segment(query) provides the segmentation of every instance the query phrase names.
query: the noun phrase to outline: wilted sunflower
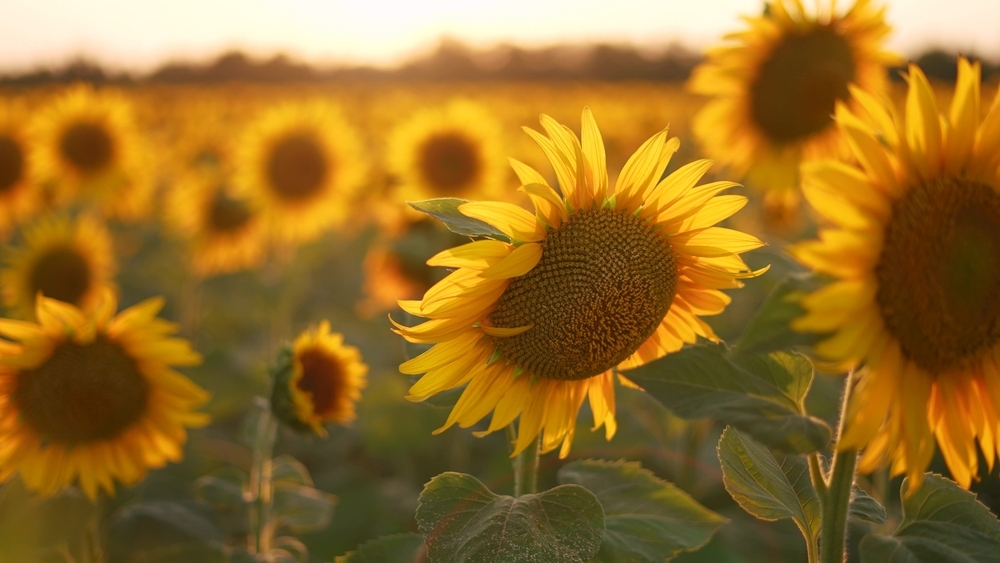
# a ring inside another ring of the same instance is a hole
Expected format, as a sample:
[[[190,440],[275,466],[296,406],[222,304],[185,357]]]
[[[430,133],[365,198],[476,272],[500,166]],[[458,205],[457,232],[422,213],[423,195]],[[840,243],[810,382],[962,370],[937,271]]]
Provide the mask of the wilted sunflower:
[[[324,422],[347,424],[356,419],[355,404],[361,397],[361,391],[366,385],[367,365],[363,363],[360,353],[357,348],[344,344],[342,334],[331,332],[329,322],[324,319],[318,327],[305,331],[298,336],[292,346],[282,351],[272,373],[274,384],[272,396],[272,407],[279,419],[300,431],[312,432],[325,437]]]
[[[33,154],[37,182],[53,188],[57,203],[79,202],[87,206],[94,206],[102,213],[128,220],[138,219],[148,212],[153,186],[148,170],[148,156],[141,146],[142,140],[136,130],[130,104],[125,97],[114,91],[95,92],[91,86],[77,85],[64,92],[55,100],[38,112],[33,124]]]
[[[143,480],[148,470],[182,459],[186,428],[206,424],[207,416],[193,410],[207,401],[206,392],[169,366],[198,364],[200,357],[185,340],[168,336],[176,326],[155,316],[164,304],[162,298],[149,299],[116,315],[117,302],[108,289],[90,316],[71,305],[41,297],[37,306],[37,323],[0,319],[0,335],[10,340],[0,343],[0,481],[18,473],[27,488],[48,496],[71,484],[78,484],[92,500],[101,488],[113,495],[116,480],[128,486]]]
[[[238,196],[227,182],[224,174],[214,171],[191,171],[180,179],[169,194],[167,204],[168,217],[175,229],[189,240],[192,270],[198,275],[207,276],[254,268],[261,264],[265,255],[266,231],[262,213],[244,198]]]
[[[69,303],[89,313],[98,304],[105,288],[110,287],[117,268],[109,234],[102,222],[87,216],[80,216],[74,220],[58,217],[44,217],[24,227],[22,246],[9,249],[5,267],[0,273],[4,303],[17,318],[31,319],[35,309],[36,296],[39,292],[47,297]]]
[[[344,119],[339,110],[330,105],[316,102],[308,104],[290,104],[268,111],[253,124],[242,143],[237,163],[239,169],[237,182],[254,204],[263,211],[275,235],[288,242],[303,242],[314,238],[325,229],[343,223],[352,208],[349,204],[364,181],[367,169],[363,148],[357,132]]]
[[[458,207],[461,213],[494,226],[511,240],[480,240],[439,253],[427,263],[457,269],[426,292],[422,301],[400,301],[400,306],[411,314],[431,319],[412,328],[395,323],[396,331],[412,343],[436,343],[429,351],[400,365],[403,374],[425,374],[410,390],[410,399],[418,401],[446,390],[468,384],[441,431],[457,423],[466,428],[494,411],[487,433],[506,427],[520,415],[515,452],[523,451],[542,432],[542,452],[561,446],[560,456],[569,454],[579,407],[588,398],[597,428],[604,424],[608,440],[616,430],[613,370],[637,367],[695,341],[698,336],[716,341],[713,331],[699,316],[720,313],[731,299],[718,289],[742,286],[739,279],[753,276],[738,254],[763,245],[756,238],[736,231],[711,226],[738,211],[747,201],[740,195],[717,195],[737,184],[724,181],[694,187],[712,163],[704,159],[684,166],[661,181],[661,175],[680,143],[664,130],[649,139],[626,163],[613,190],[609,190],[603,141],[590,110],[583,110],[581,143],[570,129],[543,115],[541,121],[548,137],[526,128],[553,165],[563,195],[550,188],[538,172],[512,159],[512,165],[534,205],[535,215],[507,202],[469,202]]]
[[[764,15],[745,18],[750,28],[727,36],[729,43],[708,52],[706,61],[695,69],[688,86],[693,92],[712,97],[694,119],[693,130],[708,155],[726,165],[736,174],[746,176],[751,188],[765,190],[770,208],[779,213],[798,202],[798,168],[801,161],[822,157],[849,156],[849,150],[831,119],[836,102],[849,100],[849,84],[871,93],[883,91],[886,81],[886,65],[899,63],[898,57],[881,49],[883,41],[891,29],[884,21],[884,9],[873,6],[868,0],[857,0],[848,11],[839,15],[832,0],[827,13],[808,14],[799,0],[775,0],[768,3]]]
[[[455,100],[442,107],[422,109],[396,126],[390,137],[387,153],[387,165],[391,173],[398,177],[400,188],[397,199],[411,201],[442,197],[456,197],[497,196],[507,172],[503,166],[502,129],[500,123],[485,107],[467,100]]]
[[[860,165],[825,160],[804,168],[804,191],[813,208],[833,225],[820,232],[820,240],[801,242],[791,250],[801,262],[838,280],[802,299],[807,314],[792,325],[798,330],[835,333],[816,347],[825,358],[864,363],[846,415],[846,430],[840,448],[865,448],[858,470],[868,473],[890,462],[892,474],[908,474],[912,491],[917,489],[933,454],[935,436],[953,477],[966,488],[978,472],[976,439],[992,468],[998,444],[1000,401],[1000,134],[1000,95],[985,120],[980,119],[980,67],[961,58],[954,97],[948,115],[940,115],[928,81],[918,67],[911,65],[904,120],[868,94],[853,92],[863,110],[856,113],[841,104],[835,116]]]
[[[26,130],[26,113],[21,105],[11,100],[0,99],[0,237],[6,238],[14,226],[29,217],[40,206],[39,195],[31,178],[28,155],[29,142]]]

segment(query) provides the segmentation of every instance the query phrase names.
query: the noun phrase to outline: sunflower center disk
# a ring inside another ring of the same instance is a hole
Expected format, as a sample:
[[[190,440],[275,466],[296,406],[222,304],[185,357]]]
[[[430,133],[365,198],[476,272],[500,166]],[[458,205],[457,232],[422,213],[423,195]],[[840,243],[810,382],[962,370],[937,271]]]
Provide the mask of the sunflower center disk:
[[[458,134],[447,133],[432,137],[424,144],[420,154],[420,168],[425,180],[442,194],[449,195],[461,192],[470,187],[476,179],[480,166],[479,158],[477,152],[468,139]]]
[[[338,397],[343,393],[345,375],[341,363],[334,358],[319,350],[306,350],[299,357],[303,370],[302,378],[298,381],[297,386],[300,390],[311,393],[314,413],[318,415],[323,415],[333,410],[336,406]]]
[[[232,232],[238,230],[250,220],[251,216],[250,210],[244,202],[228,198],[220,190],[217,196],[212,202],[209,210],[208,223],[214,232]]]
[[[271,185],[280,198],[290,201],[301,201],[309,198],[321,189],[329,172],[330,164],[314,136],[305,132],[289,135],[276,144],[268,161],[267,174]]]
[[[850,45],[838,32],[829,27],[818,27],[801,34],[790,34],[774,48],[769,57],[761,66],[750,88],[750,111],[753,122],[771,141],[778,144],[795,142],[809,137],[831,126],[836,101],[849,99],[848,85],[854,78],[856,67]]]
[[[120,346],[107,340],[99,339],[90,344],[63,343],[56,347],[51,357],[41,367],[21,372],[13,397],[25,421],[46,440],[69,444],[94,442],[113,439],[134,424],[146,412],[149,385],[140,372],[136,363]]]
[[[52,250],[42,256],[37,262],[31,272],[30,282],[34,294],[41,291],[44,296],[68,303],[77,305],[90,287],[91,281],[91,275],[88,263],[75,249],[60,247]]]
[[[61,139],[60,148],[65,159],[73,166],[84,172],[95,172],[103,168],[111,162],[114,147],[111,137],[104,128],[97,124],[84,122],[74,124],[66,130]]]
[[[935,375],[963,365],[1000,341],[1000,194],[991,186],[972,180],[949,178],[916,187],[894,206],[892,219],[885,229],[885,242],[876,272],[878,283],[877,301],[888,329],[898,340],[904,355],[926,371]]]
[[[18,183],[23,173],[24,161],[24,157],[19,144],[14,140],[4,135],[0,135],[0,192],[4,192]]]
[[[581,380],[603,373],[629,357],[651,336],[668,311],[676,291],[677,268],[671,247],[659,233],[630,214],[608,209],[592,209],[575,213],[558,230],[552,231],[544,242],[542,257],[536,267],[524,276],[514,279],[499,299],[489,321],[495,327],[518,327],[533,325],[531,329],[514,337],[495,338],[496,346],[505,358],[536,376],[559,380]]]

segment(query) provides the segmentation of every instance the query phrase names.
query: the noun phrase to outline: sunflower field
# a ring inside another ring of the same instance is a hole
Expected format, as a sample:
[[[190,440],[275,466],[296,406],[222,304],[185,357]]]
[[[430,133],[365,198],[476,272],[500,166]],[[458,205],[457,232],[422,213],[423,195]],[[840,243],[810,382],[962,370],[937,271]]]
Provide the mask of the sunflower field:
[[[939,80],[885,47],[884,5],[863,0],[806,9],[797,0],[774,0],[707,52],[686,81],[398,81],[0,86],[0,563],[6,562],[680,563],[875,563],[1000,562],[1000,187],[1000,94],[981,62],[958,57],[954,80]]]

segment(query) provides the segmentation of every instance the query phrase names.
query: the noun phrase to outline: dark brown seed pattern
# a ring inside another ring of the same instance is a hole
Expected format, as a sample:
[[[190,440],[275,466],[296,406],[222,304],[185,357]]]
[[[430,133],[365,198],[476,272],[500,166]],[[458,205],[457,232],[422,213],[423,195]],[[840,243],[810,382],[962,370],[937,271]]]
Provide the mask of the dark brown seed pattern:
[[[516,336],[493,339],[503,357],[535,376],[558,380],[581,380],[600,374],[628,358],[651,336],[668,311],[676,292],[677,268],[673,252],[665,237],[630,213],[604,208],[576,212],[557,230],[551,231],[544,242],[541,260],[529,273],[513,280],[498,301],[488,323],[497,327],[518,327],[533,325],[530,330]]]
[[[933,375],[964,366],[1000,341],[1000,196],[995,188],[977,181],[959,178],[944,178],[931,183],[918,185],[894,205],[891,219],[885,229],[885,242],[875,271],[878,282],[876,300],[889,331],[898,340],[904,356]]]
[[[332,166],[314,135],[305,132],[290,134],[276,143],[267,161],[267,173],[270,184],[276,195],[285,200],[294,202],[309,199],[321,189],[330,173]]]
[[[91,286],[91,272],[89,263],[76,249],[69,247],[56,247],[42,255],[34,265],[30,274],[30,282],[33,294],[41,291],[44,296],[75,305],[79,305],[81,300]]]
[[[97,172],[110,164],[113,156],[114,148],[113,140],[104,127],[95,123],[82,122],[71,125],[63,134],[60,143],[61,152],[65,160],[80,171],[87,173]]]
[[[72,444],[89,443],[113,439],[132,426],[146,412],[149,386],[134,360],[117,343],[101,338],[89,344],[63,343],[57,346],[48,360],[38,368],[19,372],[13,397],[23,421],[47,441]]]
[[[849,99],[848,84],[855,79],[856,65],[851,47],[840,32],[829,26],[819,26],[805,32],[790,32],[773,50],[760,68],[750,87],[750,109],[752,121],[768,139],[777,144],[796,142],[820,132],[833,124],[832,116],[836,101]]]
[[[473,187],[479,175],[481,166],[480,157],[476,148],[468,138],[456,133],[444,133],[432,137],[425,142],[421,148],[418,160],[420,172],[426,182],[432,186],[441,195],[455,195]]]

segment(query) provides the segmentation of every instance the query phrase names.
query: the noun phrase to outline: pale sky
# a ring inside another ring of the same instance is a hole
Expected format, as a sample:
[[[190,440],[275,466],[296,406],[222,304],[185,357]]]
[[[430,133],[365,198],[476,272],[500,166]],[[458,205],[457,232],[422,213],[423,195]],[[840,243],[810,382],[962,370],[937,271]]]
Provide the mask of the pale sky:
[[[169,60],[206,61],[234,47],[262,57],[281,52],[312,63],[361,63],[388,66],[433,48],[444,35],[481,48],[505,42],[531,47],[599,41],[658,47],[675,41],[698,49],[716,42],[725,32],[740,28],[739,15],[760,12],[761,0],[297,0],[0,0],[0,73],[18,72],[38,66],[59,67],[78,54],[118,70],[147,71]],[[888,45],[906,55],[918,54],[930,44],[1000,59],[1000,0],[889,0],[887,15],[895,30]],[[803,0],[808,7],[818,0]]]

